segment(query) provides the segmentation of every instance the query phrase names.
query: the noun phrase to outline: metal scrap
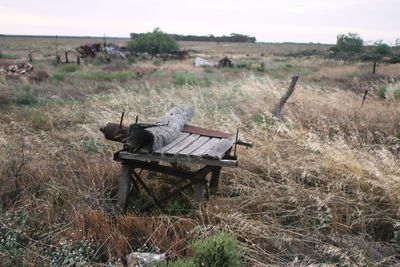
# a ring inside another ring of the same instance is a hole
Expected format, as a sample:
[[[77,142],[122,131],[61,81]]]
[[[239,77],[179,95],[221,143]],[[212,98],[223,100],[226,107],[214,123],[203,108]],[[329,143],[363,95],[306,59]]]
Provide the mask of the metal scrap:
[[[195,67],[218,67],[218,63],[210,60],[205,59],[200,57],[196,57],[196,58],[194,63]]]
[[[218,66],[221,67],[233,67],[233,64],[231,60],[226,56],[220,60],[219,61],[219,62]]]
[[[111,43],[107,44],[99,43],[95,43],[93,44],[83,45],[77,48],[76,49],[79,54],[80,54],[82,58],[86,58],[90,57],[92,58],[96,57],[99,53],[102,53],[110,57],[115,57],[125,59],[130,55],[130,53],[126,47],[121,47]]]

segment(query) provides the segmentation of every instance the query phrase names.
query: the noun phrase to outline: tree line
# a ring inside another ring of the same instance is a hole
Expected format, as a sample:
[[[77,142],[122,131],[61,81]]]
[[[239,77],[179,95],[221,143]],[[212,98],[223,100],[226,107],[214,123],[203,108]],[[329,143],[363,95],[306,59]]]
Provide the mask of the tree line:
[[[256,38],[252,36],[241,34],[236,33],[232,33],[229,35],[217,36],[211,35],[213,34],[203,36],[199,35],[191,35],[171,34],[167,34],[172,38],[177,41],[198,41],[219,42],[226,42],[247,43],[254,43],[256,42]],[[142,35],[141,33],[131,33],[130,35],[132,40],[136,39]]]

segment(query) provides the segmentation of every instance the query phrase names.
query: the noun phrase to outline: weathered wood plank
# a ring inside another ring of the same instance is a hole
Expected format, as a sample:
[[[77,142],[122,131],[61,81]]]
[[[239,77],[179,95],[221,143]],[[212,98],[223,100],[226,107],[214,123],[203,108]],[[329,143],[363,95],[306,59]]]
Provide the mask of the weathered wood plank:
[[[182,150],[178,153],[178,156],[189,156],[189,154],[197,149],[207,142],[210,138],[211,137],[201,136],[198,139],[189,146]]]
[[[217,159],[221,159],[225,154],[232,146],[235,142],[235,136],[230,137],[232,138],[224,139],[220,139],[219,142],[212,146],[204,153],[202,157],[204,158]]]
[[[168,150],[176,145],[181,142],[189,136],[191,135],[188,133],[181,133],[175,140],[166,146],[163,147],[154,151],[153,154],[161,154]]]
[[[164,154],[169,155],[173,155],[179,152],[189,146],[199,138],[200,138],[200,135],[192,134],[181,142],[172,147],[168,150],[164,152]]]
[[[208,165],[212,166],[233,167],[237,167],[237,160],[230,160],[220,159],[222,160],[205,159],[197,157],[176,157],[164,155],[143,154],[124,152],[119,152],[119,159],[131,159],[142,160],[157,161],[161,161],[177,163],[188,163]]]
[[[202,136],[214,137],[219,138],[228,138],[232,136],[232,134],[226,133],[220,131],[209,129],[204,128],[196,126],[189,125],[185,124],[182,130],[184,132],[195,134],[198,134]]]
[[[192,151],[190,156],[193,157],[201,157],[203,154],[205,152],[211,147],[220,141],[222,139],[216,138],[211,138],[210,140],[194,151]]]

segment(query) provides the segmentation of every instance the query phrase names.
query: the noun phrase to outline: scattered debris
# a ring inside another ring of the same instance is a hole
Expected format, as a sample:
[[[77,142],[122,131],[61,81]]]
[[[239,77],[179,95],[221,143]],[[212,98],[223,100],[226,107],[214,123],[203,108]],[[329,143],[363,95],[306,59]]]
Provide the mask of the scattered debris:
[[[123,259],[124,264],[122,265],[132,267],[157,266],[157,263],[164,262],[166,261],[166,255],[165,253],[161,254],[152,253],[134,252],[126,256],[124,260]]]
[[[231,60],[226,56],[219,61],[219,65],[217,66],[222,67],[233,67],[233,64]]]
[[[109,43],[111,44],[93,43],[95,44],[87,45],[83,45],[75,49],[77,50],[77,51],[81,56],[83,58],[91,57],[92,58],[96,57],[98,53],[103,53],[107,55],[107,56],[120,58],[125,59],[130,55],[130,53],[126,47],[120,47],[114,44]]]
[[[96,44],[87,45],[83,45],[77,48],[76,47],[77,52],[81,55],[82,58],[89,57],[90,57],[94,58],[98,52],[101,52],[101,43],[94,43]]]
[[[213,61],[208,60],[198,57],[196,57],[194,65],[196,66],[194,67],[218,67],[218,63]]]
[[[181,60],[189,58],[190,54],[189,50],[176,50],[168,52],[164,58],[165,59],[176,59]]]
[[[8,75],[23,75],[33,70],[33,65],[29,63],[25,62],[22,62],[24,63],[10,65],[8,66],[0,66],[0,73],[4,73]]]

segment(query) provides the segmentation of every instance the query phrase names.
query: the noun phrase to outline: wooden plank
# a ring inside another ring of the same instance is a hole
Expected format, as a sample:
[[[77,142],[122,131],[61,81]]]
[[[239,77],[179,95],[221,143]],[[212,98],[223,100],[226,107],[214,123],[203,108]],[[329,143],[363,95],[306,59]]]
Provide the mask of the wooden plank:
[[[177,163],[183,163],[202,164],[211,166],[234,167],[238,166],[237,160],[216,160],[199,158],[187,157],[176,157],[164,155],[143,154],[124,152],[119,152],[119,159],[131,159],[142,160],[157,161],[161,161]]]
[[[232,136],[232,134],[226,133],[223,132],[210,129],[189,125],[185,124],[182,130],[184,132],[201,135],[201,136],[205,136],[219,138],[228,138]]]
[[[188,147],[184,149],[179,152],[178,156],[186,156],[200,147],[207,142],[210,138],[211,137],[204,136],[200,136],[200,138],[199,138],[189,146]]]
[[[184,140],[185,139],[191,135],[188,133],[181,133],[176,139],[169,144],[161,148],[154,151],[153,154],[161,154],[173,147]]]
[[[235,136],[230,137],[232,138],[226,139],[220,139],[219,142],[212,146],[204,153],[202,157],[204,158],[217,159],[221,159],[225,154],[232,146],[235,142]]]
[[[199,138],[200,138],[200,135],[192,134],[181,142],[172,147],[168,150],[164,152],[164,154],[169,155],[173,155],[179,152],[189,146]]]
[[[203,154],[205,152],[211,147],[220,141],[222,139],[216,138],[211,138],[211,139],[196,150],[192,152],[190,156],[193,157],[201,157]]]

